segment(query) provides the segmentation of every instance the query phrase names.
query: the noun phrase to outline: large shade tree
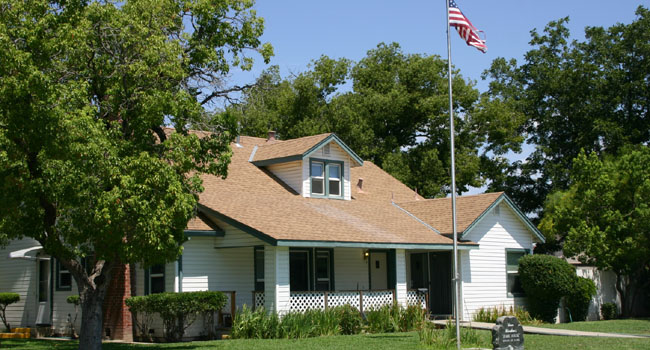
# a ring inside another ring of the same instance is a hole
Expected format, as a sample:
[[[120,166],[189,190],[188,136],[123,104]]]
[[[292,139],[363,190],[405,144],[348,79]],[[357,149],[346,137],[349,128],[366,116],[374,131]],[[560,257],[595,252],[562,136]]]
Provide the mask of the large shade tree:
[[[234,121],[225,117],[211,117],[209,104],[233,89],[224,87],[224,78],[232,67],[250,68],[252,61],[247,52],[258,51],[266,62],[272,54],[271,45],[260,43],[264,22],[252,10],[252,0],[137,0],[120,2],[106,1],[3,1],[0,7],[0,237],[12,239],[27,237],[35,239],[72,274],[79,288],[83,310],[79,349],[97,349],[101,347],[102,304],[113,267],[120,264],[138,262],[145,266],[172,260],[181,252],[185,226],[194,213],[198,195],[202,190],[199,174],[204,173],[226,176],[230,155],[229,143],[233,137]],[[198,124],[211,127],[212,135],[200,139],[186,130],[186,126]]]
[[[255,136],[264,136],[269,129],[274,129],[285,139],[326,132],[335,132],[364,159],[371,160],[426,197],[443,196],[450,192],[450,163],[447,62],[436,55],[405,54],[397,43],[381,44],[367,52],[366,57],[355,63],[345,59],[334,59],[324,56],[314,61],[308,70],[285,79],[281,78],[277,69],[268,70],[259,79],[257,85],[244,93],[242,103],[231,106],[229,112],[237,116],[242,128],[242,133]],[[511,115],[500,113],[499,106],[479,106],[479,94],[472,81],[466,80],[455,70],[453,82],[457,137],[456,143],[458,192],[465,192],[469,186],[480,186],[486,181],[480,168],[483,163],[498,167],[499,157],[510,150],[518,150],[523,139],[516,131]]]
[[[545,211],[540,227],[549,240],[561,239],[564,243],[564,252],[566,256],[576,256],[583,262],[605,270],[612,270],[617,275],[616,288],[621,297],[623,316],[633,316],[642,309],[634,307],[644,298],[643,291],[650,287],[650,192],[650,148],[646,146],[629,146],[621,149],[618,156],[608,156],[602,161],[593,151],[589,156],[583,152],[573,161],[573,173],[570,179],[571,184],[567,190],[554,193],[546,202]]]
[[[510,115],[519,131],[535,149],[525,161],[510,163],[506,162],[494,169],[484,168],[492,180],[489,190],[505,190],[527,213],[539,213],[548,194],[554,191],[568,188],[573,161],[581,149],[600,154],[614,154],[626,144],[640,144],[650,142],[650,84],[647,77],[650,67],[650,11],[641,5],[636,12],[637,17],[631,24],[617,24],[610,27],[586,27],[584,40],[571,40],[566,18],[550,22],[542,32],[532,31],[531,48],[525,55],[522,63],[502,58],[495,59],[483,77],[490,80],[490,88],[483,98],[487,104]]]

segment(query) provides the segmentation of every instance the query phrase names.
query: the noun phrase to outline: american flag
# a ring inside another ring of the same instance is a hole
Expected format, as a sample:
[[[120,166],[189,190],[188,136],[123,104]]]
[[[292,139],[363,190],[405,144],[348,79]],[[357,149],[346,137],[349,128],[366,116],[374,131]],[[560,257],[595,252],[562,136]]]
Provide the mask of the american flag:
[[[454,0],[449,0],[449,20],[450,26],[455,27],[462,39],[466,41],[467,45],[473,46],[484,53],[487,53],[487,47],[484,40],[480,38],[479,34],[481,31],[474,27],[467,17],[466,18]]]

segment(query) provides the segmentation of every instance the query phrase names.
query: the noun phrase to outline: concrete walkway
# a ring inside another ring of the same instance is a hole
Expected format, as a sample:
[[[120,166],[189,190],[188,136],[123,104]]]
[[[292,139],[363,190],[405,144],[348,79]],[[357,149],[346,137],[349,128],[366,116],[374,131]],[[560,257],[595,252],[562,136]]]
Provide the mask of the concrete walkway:
[[[573,336],[596,337],[626,338],[649,338],[648,336],[634,335],[614,333],[592,332],[558,329],[545,328],[529,326],[523,326],[524,333],[531,334],[551,335],[560,336]],[[475,329],[492,330],[495,324],[491,323],[475,322],[461,322],[461,327],[470,327]],[[442,326],[446,326],[447,322],[446,320],[434,320],[433,323]]]

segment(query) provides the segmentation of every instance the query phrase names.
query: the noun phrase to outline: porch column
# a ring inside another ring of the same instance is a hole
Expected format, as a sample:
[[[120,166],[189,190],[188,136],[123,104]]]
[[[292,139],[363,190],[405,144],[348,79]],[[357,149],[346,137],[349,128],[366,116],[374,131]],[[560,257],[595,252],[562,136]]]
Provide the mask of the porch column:
[[[395,260],[396,275],[395,293],[396,301],[399,305],[403,307],[407,307],[407,282],[406,263],[406,256],[405,249],[395,249]]]
[[[289,259],[289,248],[272,246],[267,245],[264,249],[265,271],[264,270],[265,302],[265,307],[268,312],[276,312],[281,315],[289,312],[290,308]]]

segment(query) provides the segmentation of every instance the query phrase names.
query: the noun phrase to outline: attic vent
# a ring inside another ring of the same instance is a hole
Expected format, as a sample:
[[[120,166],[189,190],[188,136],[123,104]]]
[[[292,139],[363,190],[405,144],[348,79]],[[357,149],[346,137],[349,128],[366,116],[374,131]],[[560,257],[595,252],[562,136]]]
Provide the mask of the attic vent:
[[[323,155],[330,155],[330,145],[328,142],[327,144],[323,146]]]

